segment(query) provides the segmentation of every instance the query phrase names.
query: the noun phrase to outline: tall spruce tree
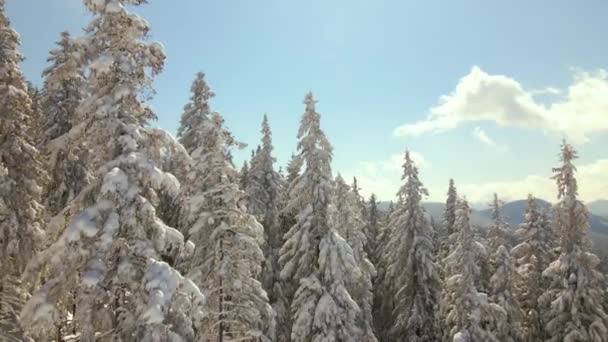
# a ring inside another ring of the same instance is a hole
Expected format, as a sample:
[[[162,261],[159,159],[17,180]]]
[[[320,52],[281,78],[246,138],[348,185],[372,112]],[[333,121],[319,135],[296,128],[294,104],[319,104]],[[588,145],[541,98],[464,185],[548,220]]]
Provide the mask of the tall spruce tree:
[[[191,93],[190,101],[184,107],[177,133],[180,142],[185,147],[190,155],[197,147],[201,146],[201,142],[204,138],[199,134],[202,134],[200,128],[205,122],[209,123],[211,112],[209,104],[209,100],[215,96],[215,94],[206,83],[204,72],[198,72],[191,86]]]
[[[446,227],[447,234],[450,235],[455,232],[456,210],[457,198],[457,191],[454,184],[454,180],[450,178],[449,185],[447,195],[446,204],[444,214],[444,223]]]
[[[547,283],[542,277],[542,273],[549,265],[553,258],[553,247],[557,241],[546,215],[538,207],[537,201],[532,195],[528,195],[527,203],[524,221],[516,232],[519,243],[512,249],[511,253],[518,267],[518,272],[521,277],[521,289],[519,297],[525,316],[523,325],[527,342],[543,341],[545,337],[542,319],[545,310],[539,304],[538,300],[545,290]]]
[[[280,210],[279,215],[280,232],[279,233],[282,243],[285,244],[285,236],[290,229],[296,224],[299,210],[299,206],[289,206],[291,199],[298,194],[289,190],[296,186],[296,181],[299,177],[303,162],[299,155],[292,154],[292,155],[287,167],[287,176],[282,181],[279,205]],[[288,341],[291,337],[291,318],[290,307],[292,298],[295,290],[293,282],[289,279],[279,279],[274,289],[275,301],[272,303],[277,315],[277,340],[284,341]],[[279,269],[283,266],[279,264]],[[279,249],[279,258],[281,253]]]
[[[266,113],[262,122],[262,144],[251,163],[251,167],[248,172],[246,189],[248,201],[247,205],[249,213],[253,214],[264,227],[265,244],[264,249],[265,261],[262,273],[262,282],[269,295],[270,301],[281,315],[287,314],[286,310],[282,310],[284,300],[279,277],[280,269],[278,262],[278,256],[283,240],[279,218],[281,188],[283,184],[279,173],[274,170],[275,159],[272,154],[273,153],[272,134]]]
[[[281,200],[280,222],[281,226],[281,234],[282,236],[287,233],[292,226],[296,223],[296,219],[299,209],[297,206],[288,206],[293,193],[290,189],[295,186],[303,165],[303,160],[300,155],[292,154],[289,162],[287,166],[287,175],[284,180],[284,186],[282,187]]]
[[[517,287],[518,281],[518,275],[510,253],[510,238],[507,224],[503,221],[501,210],[503,203],[495,193],[491,206],[493,223],[490,228],[489,235],[489,244],[491,269],[491,273],[488,282],[490,301],[500,306],[504,311],[504,315],[500,320],[493,322],[491,329],[498,340],[508,342],[523,341],[522,325],[523,312],[518,297],[519,292]]]
[[[410,156],[410,152],[406,150],[402,179],[404,183],[399,190],[398,194],[402,199],[402,203],[397,208],[389,224],[391,235],[388,244],[384,247],[386,251],[384,255],[386,268],[382,286],[385,292],[384,302],[385,312],[390,312],[390,316],[383,318],[387,323],[382,331],[389,333],[384,336],[384,341],[403,339],[407,341],[434,341],[439,337],[435,329],[435,311],[439,301],[440,287],[439,269],[433,259],[433,252],[432,229],[426,217],[422,202],[422,197],[428,194],[418,176],[418,170]]]
[[[81,49],[68,32],[61,32],[61,39],[56,43],[57,47],[51,51],[47,60],[50,64],[43,72],[44,81],[42,102],[45,112],[44,129],[42,133],[42,141],[44,145],[68,132],[78,120],[76,109],[86,94],[84,70],[82,64],[83,55]]]
[[[329,208],[332,191],[331,161],[332,155],[332,148],[320,126],[320,116],[315,109],[315,102],[312,93],[308,93],[304,101],[306,107],[298,134],[298,146],[299,156],[305,163],[304,171],[293,182],[290,187],[290,201],[286,210],[295,209],[299,211],[297,221],[285,236],[286,241],[280,251],[281,277],[284,281],[290,279],[289,285],[296,290],[291,305],[292,319],[291,340],[295,342],[310,341],[362,341],[362,333],[357,323],[362,318],[361,310],[347,290],[347,286],[352,280],[352,275],[361,272],[358,268],[351,248],[330,226]]]
[[[45,284],[34,293],[21,314],[22,321],[35,336],[46,336],[63,315],[62,300],[73,295],[77,309],[74,318],[81,341],[92,341],[99,335],[112,340],[164,340],[193,338],[196,324],[202,317],[201,305],[204,299],[197,287],[173,268],[172,264],[185,250],[184,238],[176,229],[166,226],[155,213],[160,192],[176,197],[180,186],[174,176],[160,170],[146,152],[143,130],[155,114],[140,100],[143,92],[150,90],[153,76],[161,72],[165,57],[162,45],[144,40],[150,29],[146,20],[126,9],[144,2],[136,0],[85,0],[84,5],[94,15],[81,42],[90,73],[87,89],[90,95],[80,104],[77,111],[82,117],[72,136],[90,149],[90,163],[96,171],[95,182],[83,190],[71,207],[76,214],[56,241],[38,255],[28,268],[28,281],[44,267],[48,268]]]
[[[279,248],[282,240],[279,236],[278,227],[278,205],[281,182],[279,174],[274,169],[275,158],[271,155],[273,151],[272,136],[267,116],[264,114],[262,125],[262,145],[258,152],[255,156],[248,173],[248,183],[246,189],[248,196],[248,210],[252,214],[263,224],[268,238],[269,245],[272,249]]]
[[[364,230],[365,222],[361,217],[360,206],[358,199],[359,194],[349,187],[341,176],[337,175],[335,182],[335,188],[333,204],[334,210],[333,224],[337,232],[344,238],[351,248],[357,265],[361,272],[353,276],[353,284],[347,284],[349,292],[362,311],[363,319],[360,324],[363,330],[363,339],[366,341],[374,341],[372,309],[373,300],[372,283],[372,279],[376,276],[376,272],[375,268],[369,259],[365,249],[366,243],[366,238]]]
[[[474,241],[470,223],[470,209],[466,200],[459,200],[456,206],[456,219],[454,223],[454,228],[458,235],[454,249],[444,261],[448,275],[443,292],[442,308],[446,314],[443,341],[466,342],[499,341],[492,331],[486,329],[487,321],[495,322],[504,316],[501,308],[488,302],[486,294],[478,291],[478,286],[481,269],[476,261],[484,248],[479,242]]]
[[[51,63],[43,72],[44,82],[42,102],[46,116],[42,123],[41,138],[41,143],[47,157],[46,163],[50,174],[50,180],[44,196],[46,205],[50,215],[55,216],[88,185],[92,182],[92,171],[91,166],[87,164],[87,149],[86,145],[76,143],[70,134],[70,129],[79,122],[78,107],[86,95],[86,83],[83,65],[84,53],[68,32],[62,32],[60,41],[56,43],[57,47],[51,51],[47,61]]]
[[[246,159],[243,163],[243,164],[239,173],[239,184],[242,190],[246,190],[248,181],[249,173],[249,165],[247,160]]]
[[[353,177],[352,191],[353,191],[357,204],[358,209],[360,212],[361,217],[366,221],[368,213],[367,210],[367,205],[365,201],[365,198],[361,195],[360,191],[361,189],[358,184],[358,181],[356,177]]]
[[[228,159],[226,151],[234,145],[233,140],[223,127],[223,118],[217,113],[212,113],[208,123],[191,129],[200,131],[191,133],[206,137],[203,144],[195,148],[192,154],[193,163],[189,177],[182,217],[183,230],[195,244],[193,256],[185,267],[188,271],[188,276],[198,284],[206,295],[208,313],[196,337],[203,341],[236,341],[249,340],[259,337],[263,341],[274,340],[274,319],[267,295],[258,279],[264,258],[261,248],[264,241],[263,228],[252,215],[247,214],[243,199],[246,193],[239,189],[238,174]]]
[[[554,206],[555,215],[554,219],[560,233],[560,254],[543,273],[549,283],[547,291],[541,296],[540,301],[549,308],[543,315],[544,326],[547,336],[545,341],[586,341],[603,342],[608,341],[608,317],[603,305],[605,287],[602,274],[597,270],[599,258],[590,252],[591,244],[587,236],[589,214],[587,209],[578,198],[578,186],[575,176],[576,168],[572,162],[579,156],[573,147],[564,141],[561,147],[560,156],[561,165],[554,169],[554,178],[557,184],[559,202]]]
[[[30,81],[26,81],[26,86],[29,98],[30,98],[31,104],[30,109],[31,107],[31,121],[29,126],[28,133],[31,137],[32,144],[37,147],[40,148],[42,141],[43,132],[44,128],[44,112],[42,100],[43,96],[43,93],[41,89]]]
[[[381,214],[379,209],[376,195],[372,193],[369,200],[368,211],[367,227],[365,231],[367,235],[367,241],[368,243],[366,251],[370,259],[374,265],[377,263],[376,251],[381,229]]]
[[[504,246],[510,248],[511,243],[510,240],[510,228],[503,218],[501,209],[504,204],[504,202],[498,199],[496,192],[490,205],[492,223],[489,228],[488,233],[488,243],[489,253],[492,254],[498,250],[500,246]]]
[[[443,227],[442,231],[443,233],[440,240],[440,258],[443,259],[449,255],[455,246],[458,233],[455,229],[457,195],[457,191],[453,179],[449,179],[449,184],[443,217]]]
[[[23,58],[18,49],[20,44],[18,32],[13,30],[5,13],[5,0],[0,0],[0,99],[2,103],[0,125],[0,340],[18,341],[26,338],[19,325],[19,312],[26,298],[26,292],[19,279],[27,264],[41,245],[43,237],[44,210],[41,197],[46,178],[40,154],[34,145],[30,131],[34,124],[33,119],[32,102],[29,96],[27,86],[19,66]]]

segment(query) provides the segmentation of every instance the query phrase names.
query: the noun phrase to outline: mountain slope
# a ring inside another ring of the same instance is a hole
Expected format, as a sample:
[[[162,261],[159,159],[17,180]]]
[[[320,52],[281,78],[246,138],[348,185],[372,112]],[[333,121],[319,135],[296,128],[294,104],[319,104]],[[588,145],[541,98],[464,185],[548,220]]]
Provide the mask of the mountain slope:
[[[591,212],[599,216],[603,217],[608,218],[608,200],[597,200],[591,202],[587,204],[587,206]]]
[[[527,200],[517,200],[519,201],[507,202],[502,208],[505,221],[511,225],[515,229],[519,224],[523,223]],[[590,207],[590,229],[591,231],[599,234],[608,235],[608,219],[598,215]],[[547,209],[551,209],[551,203],[541,199],[536,199],[539,208]],[[482,216],[489,219],[491,218],[491,209],[486,209],[477,213]]]
[[[590,230],[595,233],[608,236],[608,212],[606,216],[602,215],[603,211],[604,205],[608,205],[608,201],[602,201],[589,202],[588,208],[590,209]],[[527,200],[518,200],[506,203],[502,208],[503,215],[506,222],[511,225],[514,230],[523,222]],[[443,222],[443,215],[445,208],[445,204],[440,202],[424,202],[423,205],[428,214],[438,223]],[[481,226],[489,226],[491,223],[491,209],[478,210],[472,209],[471,221],[474,225]],[[537,199],[537,205],[541,208],[550,210],[553,205],[549,202],[541,199]],[[380,202],[379,205],[380,210],[386,211],[388,207],[389,202]]]

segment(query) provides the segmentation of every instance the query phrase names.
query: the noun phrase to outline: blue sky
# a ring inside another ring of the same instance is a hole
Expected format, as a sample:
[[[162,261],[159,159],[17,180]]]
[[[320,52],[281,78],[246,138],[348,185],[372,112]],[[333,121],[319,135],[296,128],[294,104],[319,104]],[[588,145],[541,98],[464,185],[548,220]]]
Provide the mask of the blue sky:
[[[274,133],[274,141],[279,164],[284,164],[294,149],[304,95],[310,88],[317,98],[323,126],[335,148],[334,169],[347,177],[358,176],[365,191],[378,193],[382,199],[390,199],[400,185],[400,157],[406,147],[413,151],[421,164],[421,178],[430,190],[430,200],[443,200],[449,177],[454,177],[461,193],[477,204],[488,201],[493,190],[506,199],[523,198],[529,190],[549,200],[554,200],[554,187],[549,178],[562,136],[574,142],[581,155],[579,162],[581,195],[585,201],[608,197],[608,73],[608,50],[604,33],[608,32],[608,2],[602,0],[573,2],[537,1],[328,1],[262,0],[258,1],[154,0],[135,10],[152,23],[151,38],[163,42],[168,57],[165,70],[154,83],[158,93],[151,103],[160,118],[156,124],[174,133],[195,72],[203,70],[217,95],[211,106],[224,114],[229,127],[240,140],[254,146],[259,141],[259,125],[263,113],[268,113]],[[7,10],[13,25],[22,36],[23,68],[27,77],[38,84],[49,51],[63,29],[79,35],[89,18],[80,0],[7,0]],[[239,162],[248,152],[236,153]]]

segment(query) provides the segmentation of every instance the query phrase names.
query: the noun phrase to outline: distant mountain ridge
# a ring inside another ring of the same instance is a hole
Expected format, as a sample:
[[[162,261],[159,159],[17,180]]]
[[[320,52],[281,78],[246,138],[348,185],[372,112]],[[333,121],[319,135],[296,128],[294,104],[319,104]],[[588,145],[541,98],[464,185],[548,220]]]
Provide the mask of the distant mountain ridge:
[[[603,217],[608,218],[608,200],[597,200],[591,202],[587,204],[587,206],[591,212],[599,216]]]
[[[587,204],[590,214],[589,222],[590,226],[589,236],[593,244],[593,252],[603,259],[608,259],[608,216],[605,211],[602,211],[608,203],[608,201],[597,201]],[[513,229],[517,229],[522,222],[523,224],[527,200],[517,200],[511,202],[505,203],[502,208],[504,219]],[[476,210],[472,209],[471,218],[471,223],[476,226],[487,227],[492,223],[491,216],[491,209]],[[427,212],[437,223],[442,222],[445,208],[445,204],[438,202],[424,202],[423,206]],[[552,205],[550,202],[541,199],[537,199],[537,203],[540,208],[550,209]],[[388,209],[388,202],[381,202],[378,207],[382,210]],[[608,273],[608,265],[606,270]]]
[[[592,232],[608,236],[608,212],[604,216],[604,209],[608,211],[608,200],[593,201],[587,205],[590,211],[590,229]],[[527,200],[516,200],[504,204],[502,208],[502,213],[505,221],[515,229],[524,221],[525,210],[527,205]],[[445,204],[440,202],[424,202],[423,206],[429,215],[437,222],[441,222],[443,218],[443,214],[445,209]],[[487,226],[491,224],[491,209],[478,210],[472,209],[471,220],[472,224],[480,226]],[[536,199],[538,207],[549,210],[552,206],[551,202],[541,199]],[[389,202],[380,202],[379,207],[382,210],[387,210]]]

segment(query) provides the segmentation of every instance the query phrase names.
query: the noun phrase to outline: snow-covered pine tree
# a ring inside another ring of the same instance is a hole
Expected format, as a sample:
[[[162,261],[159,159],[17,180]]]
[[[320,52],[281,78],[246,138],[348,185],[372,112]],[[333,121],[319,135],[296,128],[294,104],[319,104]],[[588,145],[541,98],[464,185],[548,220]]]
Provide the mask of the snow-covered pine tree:
[[[375,256],[376,260],[374,264],[377,271],[373,289],[374,290],[373,311],[374,323],[380,340],[384,342],[389,332],[390,319],[392,316],[392,305],[387,305],[387,290],[384,286],[388,259],[387,255],[388,251],[386,247],[390,242],[391,237],[392,239],[394,225],[391,224],[397,216],[397,207],[402,204],[401,197],[396,205],[390,200],[387,212],[383,216],[383,222],[380,228],[376,244]]]
[[[446,227],[447,234],[450,235],[455,232],[456,210],[457,198],[457,191],[453,179],[449,179],[449,185],[447,195],[446,204],[444,214],[444,223]]]
[[[42,133],[42,143],[46,144],[51,141],[68,132],[77,120],[76,110],[81,101],[85,96],[85,77],[82,65],[82,51],[74,40],[67,31],[61,32],[61,39],[56,43],[57,47],[50,51],[50,55],[47,60],[50,64],[42,73],[44,80],[43,93],[44,95],[42,101],[45,113],[44,129]]]
[[[491,294],[492,292],[490,284],[490,279],[493,275],[497,267],[495,257],[503,259],[501,254],[496,254],[500,246],[504,246],[509,252],[511,247],[511,241],[510,228],[503,218],[501,209],[504,204],[504,202],[498,199],[497,193],[494,193],[492,202],[489,205],[491,212],[491,216],[492,222],[486,234],[475,237],[487,246],[487,258],[479,260],[481,268],[481,282],[478,289]]]
[[[204,126],[206,122],[209,122],[211,112],[209,104],[209,100],[215,96],[215,94],[206,83],[204,72],[198,72],[191,86],[191,93],[190,101],[184,107],[177,133],[180,142],[186,149],[190,155],[197,147],[201,146],[201,141],[205,138],[200,136],[201,132],[200,127]]]
[[[510,249],[511,245],[510,236],[509,232],[510,228],[507,223],[503,220],[501,209],[504,204],[504,202],[499,199],[496,193],[494,193],[492,202],[490,204],[492,223],[488,231],[488,246],[490,255],[496,253],[501,245]],[[494,260],[491,261],[494,264]]]
[[[433,252],[432,229],[426,217],[422,202],[422,197],[428,194],[418,176],[418,170],[410,156],[409,151],[405,151],[402,179],[404,183],[398,193],[402,199],[402,203],[397,208],[389,225],[392,234],[386,247],[385,259],[386,271],[383,281],[385,313],[390,309],[390,316],[382,318],[388,323],[383,330],[388,333],[383,337],[386,341],[401,339],[408,341],[435,341],[439,335],[434,331],[435,323],[435,311],[439,301],[440,289],[439,269],[433,259]]]
[[[264,225],[265,231],[268,236],[268,243],[272,249],[279,248],[283,239],[279,236],[278,227],[278,205],[281,182],[279,174],[274,169],[274,165],[275,159],[272,155],[273,148],[271,132],[267,116],[264,114],[262,125],[262,143],[261,147],[255,156],[248,173],[248,183],[246,189],[248,196],[248,211],[252,214]]]
[[[266,113],[263,117],[261,132],[262,136],[262,144],[258,151],[253,158],[247,177],[246,191],[248,212],[255,216],[264,228],[265,243],[264,248],[265,261],[262,273],[262,282],[269,295],[270,302],[276,307],[286,305],[280,281],[280,267],[278,263],[278,255],[283,242],[283,234],[281,230],[279,219],[279,210],[282,182],[280,175],[274,169],[275,158],[273,156],[272,134]],[[286,310],[277,309],[277,313],[287,314]]]
[[[443,227],[442,231],[443,233],[440,240],[440,258],[442,259],[448,256],[454,248],[458,234],[455,230],[456,209],[457,197],[457,191],[453,179],[450,178],[445,207],[443,215]]]
[[[499,320],[490,323],[492,331],[499,341],[509,342],[524,341],[524,335],[522,330],[523,312],[518,297],[519,290],[517,286],[518,281],[517,277],[518,275],[512,259],[509,250],[506,246],[500,245],[493,256],[494,272],[490,279],[489,285],[490,289],[490,301],[500,306],[505,311]]]
[[[244,190],[247,188],[247,184],[249,175],[249,167],[248,162],[249,161],[245,160],[239,173],[239,184],[242,190]]]
[[[358,323],[361,318],[361,311],[347,290],[346,284],[351,283],[353,275],[360,273],[350,247],[330,226],[329,208],[332,189],[331,162],[332,148],[320,126],[320,115],[316,112],[314,96],[309,92],[306,96],[304,102],[306,106],[298,134],[298,144],[299,158],[306,163],[304,170],[290,185],[290,200],[287,206],[287,211],[298,210],[297,221],[285,236],[286,241],[280,251],[281,277],[289,287],[287,290],[298,288],[291,304],[292,321],[291,340],[295,342],[314,341],[364,341]]]
[[[288,207],[290,200],[290,188],[296,185],[295,181],[299,176],[300,171],[302,167],[302,160],[299,155],[292,155],[287,167],[287,177],[282,179],[282,183],[279,204],[280,211],[279,212],[280,235],[283,245],[285,241],[285,235],[297,221],[298,207]],[[275,299],[272,304],[277,316],[277,341],[288,341],[291,337],[291,320],[290,305],[295,289],[294,283],[289,279],[285,280],[279,279],[274,288],[274,295]],[[279,263],[279,268],[283,267]]]
[[[55,216],[92,181],[90,166],[86,161],[86,148],[70,139],[68,132],[78,121],[77,108],[86,95],[86,83],[82,59],[84,54],[82,50],[68,32],[62,32],[60,41],[56,43],[57,47],[51,51],[47,61],[51,63],[43,72],[44,81],[42,102],[46,115],[42,123],[41,138],[41,145],[47,156],[46,166],[50,172],[50,180],[44,196],[46,205],[51,216]]]
[[[282,266],[281,277],[286,280],[292,277],[293,287],[298,288],[301,279],[307,277],[318,269],[318,244],[329,228],[329,220],[328,209],[332,192],[331,162],[332,154],[332,148],[320,126],[320,116],[315,109],[315,101],[311,92],[306,95],[304,102],[306,108],[302,118],[298,134],[298,147],[299,155],[291,161],[301,165],[305,164],[304,170],[291,182],[289,190],[289,202],[284,210],[291,212],[298,212],[296,222],[285,236],[286,241],[280,252],[280,261]],[[301,244],[308,247],[300,248]]]
[[[182,144],[170,133],[163,129],[149,126],[142,129],[141,133],[145,142],[143,147],[150,158],[154,161],[158,168],[175,176],[181,184],[187,184],[187,177],[192,162],[190,156]],[[181,195],[176,198],[171,194],[161,192],[158,199],[157,212],[158,217],[166,224],[172,227],[179,227],[179,217],[181,206]]]
[[[246,194],[239,188],[237,171],[228,160],[227,150],[236,144],[223,125],[223,119],[219,113],[212,113],[208,123],[201,126],[192,126],[191,129],[200,131],[190,133],[204,137],[203,144],[195,148],[192,153],[193,163],[188,180],[182,217],[182,229],[195,244],[193,256],[184,267],[188,270],[188,276],[200,286],[206,294],[208,311],[202,328],[197,334],[197,338],[202,341],[248,341],[258,337],[263,341],[271,341],[274,337],[274,319],[267,295],[258,279],[264,258],[261,246],[264,242],[263,228],[252,215],[247,214],[243,199]]]
[[[470,224],[470,210],[466,200],[459,200],[456,205],[454,228],[458,235],[454,249],[444,261],[447,273],[446,281],[443,290],[442,310],[445,314],[445,332],[442,340],[458,342],[476,342],[499,341],[495,335],[484,327],[484,323],[489,320],[493,322],[497,321],[504,316],[504,310],[494,304],[488,303],[487,295],[478,291],[477,286],[481,270],[476,261],[485,248],[478,242],[474,241]]]
[[[510,253],[510,237],[507,224],[503,220],[501,211],[502,201],[500,201],[495,193],[491,206],[493,222],[489,231],[489,242],[491,273],[488,280],[488,287],[491,302],[500,306],[504,310],[504,314],[499,321],[490,322],[490,328],[499,341],[512,342],[523,340],[522,327],[523,312],[518,298],[519,292],[517,285],[519,281],[516,269]]]
[[[538,301],[548,306],[547,312],[543,313],[543,318],[547,341],[553,342],[562,341],[586,341],[603,342],[608,341],[608,315],[604,310],[603,296],[605,291],[603,277],[597,269],[599,258],[589,251],[591,244],[587,236],[589,214],[585,206],[578,199],[578,186],[575,176],[576,168],[572,162],[578,157],[577,153],[571,145],[564,141],[561,147],[560,158],[561,165],[553,169],[558,191],[559,202],[554,207],[554,219],[560,233],[560,256],[542,273],[549,283],[548,288]]]
[[[525,316],[523,323],[526,339],[529,342],[545,340],[544,329],[541,319],[544,311],[537,301],[546,288],[546,281],[542,277],[542,273],[549,265],[553,257],[552,247],[555,243],[555,237],[546,217],[538,207],[536,199],[532,195],[528,195],[527,204],[524,221],[516,232],[516,236],[519,243],[512,249],[511,253],[518,268],[518,272],[521,278],[521,286],[519,297]]]
[[[367,223],[365,231],[367,235],[367,242],[368,244],[366,250],[368,255],[374,266],[377,262],[376,253],[377,248],[377,244],[379,237],[381,229],[381,214],[378,207],[378,204],[376,195],[372,193],[369,200],[368,209],[368,214]]]
[[[43,236],[44,210],[41,200],[42,191],[46,178],[39,151],[34,147],[30,130],[33,124],[32,102],[28,94],[28,89],[19,65],[24,58],[18,50],[20,42],[18,33],[11,27],[10,22],[5,13],[5,0],[0,0],[0,100],[2,104],[0,111],[1,115],[0,124],[0,341],[17,341],[26,340],[19,325],[19,312],[26,298],[26,293],[20,282],[20,277],[27,264],[41,245]]]
[[[26,281],[47,267],[45,284],[34,293],[21,313],[21,320],[36,337],[46,335],[65,314],[62,301],[73,295],[76,311],[74,319],[80,341],[92,341],[102,336],[110,340],[132,340],[153,341],[182,339],[191,340],[198,321],[202,319],[202,295],[192,281],[181,276],[171,265],[184,251],[184,237],[175,229],[167,226],[157,217],[155,207],[158,203],[158,194],[164,192],[176,197],[180,187],[175,177],[160,170],[147,154],[142,131],[154,114],[140,99],[143,92],[150,89],[153,76],[161,72],[165,57],[162,45],[145,41],[149,29],[148,22],[126,9],[144,2],[139,0],[85,0],[84,4],[94,15],[81,40],[85,61],[89,66],[88,97],[77,107],[81,122],[70,131],[70,137],[81,140],[90,150],[92,168],[96,170],[95,182],[85,188],[70,207],[77,213],[56,241],[38,255],[28,267]]]
[[[353,191],[361,217],[365,220],[367,219],[368,212],[367,211],[367,206],[365,200],[365,198],[361,195],[360,190],[362,189],[358,186],[358,182],[356,177],[353,177],[352,191]]]
[[[292,226],[296,223],[296,217],[300,208],[294,207],[288,207],[290,200],[291,188],[296,185],[295,181],[299,176],[303,164],[303,160],[300,155],[292,154],[287,166],[287,175],[284,180],[284,186],[282,187],[280,220],[282,236],[287,233]]]
[[[365,249],[366,239],[364,231],[365,223],[361,217],[360,208],[360,204],[358,200],[358,193],[349,187],[339,173],[335,180],[335,186],[333,204],[335,208],[333,212],[332,224],[337,232],[343,237],[352,249],[356,263],[361,272],[356,274],[357,278],[353,277],[354,282],[347,285],[349,292],[362,311],[363,319],[360,324],[363,331],[363,339],[367,341],[374,340],[372,309],[373,299],[372,279],[376,276],[376,272],[375,268],[369,259]]]
[[[26,86],[29,97],[31,101],[31,122],[29,126],[28,134],[30,134],[32,142],[36,147],[40,148],[41,142],[42,132],[43,134],[44,111],[42,103],[43,94],[39,87],[29,81],[26,81]]]

